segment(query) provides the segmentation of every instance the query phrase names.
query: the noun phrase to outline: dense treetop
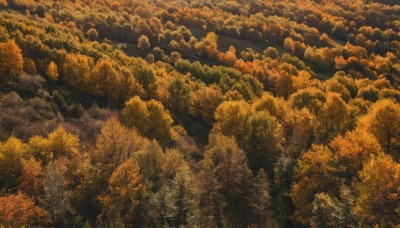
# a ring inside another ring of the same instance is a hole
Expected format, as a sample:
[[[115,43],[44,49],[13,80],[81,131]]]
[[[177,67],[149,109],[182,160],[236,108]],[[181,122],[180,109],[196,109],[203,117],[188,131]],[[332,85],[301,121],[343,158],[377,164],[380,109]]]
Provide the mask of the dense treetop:
[[[233,1],[211,0],[73,0],[0,0],[0,225],[9,226],[100,227],[385,227],[400,226],[400,6],[396,0],[237,0]]]

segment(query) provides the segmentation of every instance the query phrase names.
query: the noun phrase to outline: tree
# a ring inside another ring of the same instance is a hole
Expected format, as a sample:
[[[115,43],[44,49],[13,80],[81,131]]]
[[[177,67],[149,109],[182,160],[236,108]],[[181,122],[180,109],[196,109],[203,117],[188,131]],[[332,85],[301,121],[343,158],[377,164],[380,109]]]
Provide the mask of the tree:
[[[47,166],[45,172],[44,183],[44,189],[45,195],[44,200],[46,207],[50,213],[53,226],[56,226],[60,221],[69,204],[70,192],[66,190],[67,183],[65,179],[65,176],[67,169],[64,159],[59,159],[54,162],[50,162]]]
[[[115,118],[110,118],[104,125],[101,130],[100,134],[98,135],[93,153],[93,157],[95,164],[98,168],[101,177],[108,179],[112,172],[120,165],[133,156],[134,153],[144,148],[145,148],[147,141],[138,135],[134,130],[128,129],[122,126],[120,122]]]
[[[148,63],[141,63],[135,70],[135,75],[146,93],[146,98],[148,98],[148,99],[152,97],[156,91],[158,87],[155,75],[153,69],[146,64]]]
[[[161,181],[163,173],[162,171],[165,158],[165,154],[159,144],[155,141],[151,141],[145,149],[135,154],[135,158],[138,162],[141,171],[140,173],[142,177],[149,181],[149,188],[157,190],[162,186]]]
[[[313,145],[310,150],[303,154],[298,161],[296,168],[295,166],[294,178],[295,180],[292,186],[291,192],[290,194],[295,205],[294,218],[301,224],[309,225],[311,221],[312,215],[313,202],[316,194],[323,192],[327,194],[334,194],[339,191],[340,183],[334,173],[335,169],[332,165],[332,157],[329,148],[322,146]]]
[[[318,117],[320,117],[323,112],[323,105],[326,101],[326,95],[321,90],[314,88],[306,88],[308,89],[303,89],[298,91],[290,96],[289,103],[292,107],[297,109],[308,108],[310,112],[314,114]]]
[[[48,146],[49,150],[53,152],[54,159],[62,156],[73,157],[77,154],[78,151],[79,141],[78,137],[69,133],[65,131],[64,127],[60,125],[58,128],[48,135]]]
[[[20,75],[23,71],[23,57],[21,53],[21,50],[14,40],[10,40],[4,43],[0,43],[0,74],[2,77],[7,76],[15,77]]]
[[[99,35],[96,29],[95,28],[91,28],[86,32],[88,33],[86,33],[90,40],[94,41],[97,40],[97,39]]]
[[[267,47],[269,48],[265,49],[264,53],[269,57],[273,59],[277,59],[279,55],[279,53],[277,49],[273,47]]]
[[[282,127],[279,123],[276,118],[271,116],[268,112],[257,112],[250,115],[245,121],[242,139],[241,141],[242,147],[246,152],[252,170],[256,171],[262,168],[267,171],[268,174],[272,175],[273,171],[273,165],[277,159],[282,146],[283,140],[283,131]]]
[[[151,100],[147,103],[147,109],[149,113],[148,122],[149,129],[146,135],[147,136],[152,139],[154,138],[158,140],[161,144],[165,146],[170,141],[171,133],[171,129],[173,122],[173,120],[170,115],[169,111],[164,109],[164,107],[159,101]]]
[[[113,67],[111,62],[107,60],[99,60],[94,67],[92,73],[93,83],[95,94],[98,96],[107,98],[107,100],[110,105],[114,105],[118,103],[120,88],[119,90],[120,81],[120,77],[117,73]]]
[[[391,100],[385,99],[381,100],[372,106],[368,116],[364,118],[363,123],[372,134],[374,134],[382,146],[385,152],[392,155],[395,159],[400,159],[400,156],[398,152],[397,146],[399,146],[400,140],[400,105]]]
[[[271,208],[272,200],[270,194],[270,185],[269,180],[266,174],[262,168],[258,172],[257,176],[253,178],[252,183],[252,190],[250,191],[249,204],[251,211],[251,216],[252,224],[256,226],[261,226],[265,225],[270,227],[276,225],[273,217]]]
[[[21,193],[19,193],[15,195],[7,195],[0,198],[0,223],[4,226],[19,226],[17,227],[26,226],[50,226],[50,219],[49,215],[43,208],[36,206],[34,200]]]
[[[294,109],[287,108],[283,110],[284,114],[284,120],[280,122],[286,123],[284,127],[286,141],[286,151],[297,157],[303,150],[310,148],[314,140],[315,126],[316,125],[315,116],[311,114],[307,108],[300,109],[302,110]]]
[[[49,143],[48,139],[40,136],[34,136],[29,139],[28,144],[28,148],[29,152],[37,161],[41,161],[42,164],[45,165],[52,159],[53,159],[53,152],[49,150]]]
[[[228,136],[233,136],[237,138],[242,133],[246,118],[249,112],[250,108],[249,104],[243,101],[228,101],[223,103],[219,106],[215,112],[215,116],[216,124],[214,125],[214,129]]]
[[[290,37],[286,37],[288,38],[285,38],[284,43],[284,45],[283,45],[286,50],[291,52],[293,53],[295,49],[295,44],[294,40]]]
[[[290,74],[285,71],[281,71],[276,81],[275,90],[275,92],[277,96],[281,96],[286,99],[294,92],[293,82],[293,78]]]
[[[353,179],[357,177],[358,173],[362,168],[364,164],[368,162],[373,157],[378,157],[383,155],[383,151],[376,138],[372,134],[361,128],[358,128],[353,131],[349,131],[343,136],[339,136],[330,142],[329,146],[333,150],[336,165],[335,166],[339,172],[341,176],[346,182],[349,186],[352,183]]]
[[[193,115],[201,117],[206,123],[211,124],[214,122],[214,113],[218,106],[222,103],[223,99],[223,95],[221,89],[217,86],[204,86],[194,92],[193,93],[190,106],[190,111]]]
[[[237,60],[236,52],[236,48],[234,46],[230,46],[227,52],[225,53],[219,53],[219,57],[218,55],[219,61],[220,61],[224,64],[228,66],[234,66],[234,65]]]
[[[131,158],[126,161],[117,167],[117,168],[112,174],[109,180],[108,191],[99,198],[103,206],[106,217],[106,221],[108,226],[124,226],[124,224],[131,224],[135,216],[135,208],[139,203],[138,199],[143,186],[140,181],[141,176],[139,167],[135,159]]]
[[[336,227],[340,225],[346,226],[348,224],[343,224],[344,216],[344,212],[341,207],[340,202],[335,198],[330,197],[328,194],[320,193],[316,195],[315,194],[315,198],[313,202],[313,216],[311,222],[311,227],[319,228],[322,227]]]
[[[240,149],[236,143],[234,138],[225,136],[218,134],[211,134],[209,140],[209,144],[204,155],[204,159],[200,163],[201,167],[201,171],[199,175],[200,187],[200,206],[204,208],[204,212],[207,219],[203,223],[222,228],[224,224],[229,225],[235,224],[239,226],[245,226],[250,222],[246,219],[245,214],[249,209],[245,200],[248,187],[247,182],[251,177],[251,172],[247,165],[247,160],[244,151]]]
[[[41,195],[43,195],[43,182],[44,174],[42,170],[41,163],[32,159],[24,161],[23,162],[23,169],[21,177],[19,178],[20,188],[24,193],[25,194],[31,197],[40,198]]]
[[[129,128],[135,128],[139,131],[138,132],[144,135],[146,135],[149,129],[149,122],[148,122],[150,115],[149,111],[148,111],[146,102],[141,100],[138,96],[136,96],[131,99],[125,103],[125,107],[122,111],[122,116],[121,120],[123,124]]]
[[[58,79],[59,74],[58,72],[58,68],[56,64],[55,64],[52,60],[48,66],[47,71],[47,76],[53,81],[57,81]]]
[[[388,156],[381,156],[370,160],[369,162],[365,164],[359,175],[359,181],[355,186],[358,192],[357,199],[357,205],[361,216],[366,225],[371,226],[394,226],[398,225],[400,217],[398,210],[399,210],[400,200],[400,164],[396,163]]]
[[[348,128],[350,124],[348,124],[349,120],[349,109],[350,109],[346,103],[342,98],[340,94],[336,93],[328,93],[326,102],[324,105],[324,113],[325,113],[323,122],[322,127],[325,135],[325,139],[328,140],[332,137],[334,137],[338,134],[342,133]]]
[[[36,65],[33,59],[29,58],[25,58],[23,59],[24,65],[24,70],[27,74],[32,75],[38,74],[37,73]]]
[[[333,80],[328,80],[326,83],[326,87],[327,91],[335,93],[337,93],[341,94],[343,101],[344,99],[347,103],[350,100],[351,96],[350,91],[341,83],[337,80],[331,79]]]
[[[146,35],[141,35],[138,40],[138,48],[143,49],[148,49],[150,48],[150,44],[149,39]]]
[[[211,32],[207,34],[207,35],[202,41],[196,44],[195,48],[199,56],[203,56],[207,57],[212,60],[217,60],[218,56],[218,46],[217,41],[218,43],[218,36],[213,32]]]
[[[15,187],[18,183],[18,178],[22,175],[23,167],[22,159],[27,158],[27,150],[26,145],[22,143],[22,141],[14,137],[9,137],[5,143],[0,144],[0,186],[4,188],[5,186],[10,188]]]
[[[184,113],[188,111],[189,105],[191,101],[191,89],[189,85],[183,80],[179,78],[177,78],[171,82],[168,88],[168,91],[170,95],[170,99],[169,103],[170,107],[177,111],[181,113]]]
[[[62,70],[60,75],[62,80],[66,82],[70,85],[75,87],[83,91],[87,91],[91,94],[95,94],[96,89],[96,85],[93,80],[91,73],[92,68],[94,63],[93,59],[85,55],[77,54],[67,54],[64,59],[64,63],[62,66]]]

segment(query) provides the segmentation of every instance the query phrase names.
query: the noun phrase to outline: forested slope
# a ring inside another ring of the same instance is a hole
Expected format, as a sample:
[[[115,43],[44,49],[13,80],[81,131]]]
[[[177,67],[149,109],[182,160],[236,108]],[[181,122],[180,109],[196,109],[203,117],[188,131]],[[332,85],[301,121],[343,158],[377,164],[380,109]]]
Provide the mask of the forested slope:
[[[0,0],[0,226],[76,227],[394,227],[400,225],[400,5],[394,0],[241,0],[233,1],[211,0],[73,0]]]

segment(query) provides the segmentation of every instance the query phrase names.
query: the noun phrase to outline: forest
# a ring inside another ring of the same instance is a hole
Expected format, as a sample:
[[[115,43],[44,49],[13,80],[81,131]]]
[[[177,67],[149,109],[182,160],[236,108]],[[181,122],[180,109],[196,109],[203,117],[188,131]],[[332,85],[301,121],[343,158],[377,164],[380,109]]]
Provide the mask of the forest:
[[[396,0],[56,0],[0,0],[0,227],[7,227],[218,227],[272,227],[400,227],[400,3]]]

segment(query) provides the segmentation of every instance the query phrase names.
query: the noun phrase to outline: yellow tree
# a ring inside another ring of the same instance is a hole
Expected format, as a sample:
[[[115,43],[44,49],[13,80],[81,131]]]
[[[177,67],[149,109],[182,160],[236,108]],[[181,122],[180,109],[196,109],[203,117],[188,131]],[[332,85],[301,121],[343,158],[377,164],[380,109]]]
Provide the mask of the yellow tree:
[[[244,101],[226,101],[220,105],[217,109],[215,113],[215,117],[216,123],[214,126],[214,130],[222,133],[227,136],[233,136],[237,138],[242,133],[245,121],[250,111],[250,105]]]
[[[48,139],[40,136],[34,136],[29,139],[28,144],[28,150],[31,155],[36,159],[41,161],[43,164],[47,164],[53,157],[53,154],[48,145],[49,145]]]
[[[219,53],[219,55],[218,57],[221,62],[228,66],[234,66],[234,65],[237,60],[236,52],[236,48],[234,46],[230,46],[228,51],[225,53]]]
[[[276,81],[275,90],[277,96],[281,96],[287,99],[294,91],[295,90],[293,85],[294,83],[293,76],[289,74],[289,73],[285,71],[281,71]]]
[[[197,44],[196,44],[195,48],[199,56],[205,56],[213,60],[216,60],[218,57],[218,46],[217,41],[218,43],[218,36],[213,32],[211,32],[207,34],[207,35],[202,41]]]
[[[292,187],[290,195],[291,195],[293,202],[295,206],[294,217],[298,222],[305,225],[309,225],[311,220],[312,214],[313,202],[316,194],[323,192],[328,193],[337,192],[340,185],[339,180],[331,173],[335,170],[331,163],[332,161],[331,151],[326,147],[313,145],[312,148],[301,156],[295,169],[294,175],[295,181]]]
[[[113,227],[117,226],[118,227],[122,226],[126,224],[132,223],[135,215],[135,207],[139,204],[139,200],[140,193],[143,187],[140,181],[141,177],[139,167],[136,160],[132,158],[119,165],[117,168],[112,174],[109,180],[108,189],[107,193],[99,197],[106,215],[106,225]]]
[[[93,83],[95,87],[95,95],[107,98],[108,103],[112,105],[116,105],[118,101],[120,88],[119,89],[120,82],[120,78],[113,66],[111,62],[107,60],[99,60],[96,64],[93,69],[92,74]]]
[[[296,109],[286,108],[285,110],[283,123],[285,124],[285,128],[286,146],[287,144],[286,150],[293,154],[298,154],[305,149],[310,147],[312,143],[314,134],[315,118],[308,109],[304,108],[300,110]]]
[[[129,128],[135,128],[137,129],[139,133],[144,134],[148,134],[147,133],[149,129],[149,122],[148,122],[150,114],[147,108],[146,102],[142,101],[138,96],[136,96],[131,99],[125,103],[125,107],[122,111],[122,116],[121,120],[123,124]]]
[[[386,153],[392,154],[395,159],[400,159],[400,155],[396,147],[399,146],[400,140],[400,105],[392,100],[386,99],[379,101],[373,105],[368,115],[364,119],[361,123],[362,124],[367,127],[368,130],[375,135],[384,149]]]
[[[318,89],[314,88],[307,88],[298,91],[290,96],[289,103],[292,107],[297,109],[308,108],[310,112],[316,115],[316,117],[321,117],[324,108],[324,104],[326,101],[326,94],[322,91]]]
[[[345,101],[342,98],[340,94],[336,93],[327,93],[327,100],[324,106],[324,117],[322,125],[322,130],[325,135],[325,139],[329,139],[336,136],[336,135],[345,131],[347,126],[348,126],[347,121],[349,121],[349,108]]]
[[[52,61],[51,61],[48,66],[47,70],[47,74],[49,78],[53,81],[57,81],[58,79],[59,74],[58,72],[58,68],[56,64]]]
[[[61,156],[74,157],[77,153],[78,148],[79,144],[79,140],[77,136],[74,135],[69,133],[65,130],[63,126],[59,126],[58,128],[48,135],[48,146],[49,150],[53,152],[54,158],[57,158]]]
[[[170,115],[168,111],[164,109],[164,106],[159,102],[154,100],[150,100],[147,104],[147,109],[149,112],[149,118],[148,120],[149,130],[147,134],[148,137],[157,139],[162,145],[166,145],[170,139],[171,127],[173,123],[173,120]]]
[[[23,71],[23,58],[21,53],[21,49],[19,47],[13,40],[10,40],[4,43],[0,43],[0,74],[2,75],[16,77],[14,76],[19,76]]]
[[[200,163],[201,171],[199,175],[200,206],[209,209],[202,212],[205,213],[204,222],[210,222],[209,226],[216,227],[222,227],[225,222],[234,220],[248,213],[246,201],[249,186],[247,185],[251,177],[251,170],[248,168],[247,161],[244,151],[239,148],[234,138],[224,136],[220,134],[211,134],[209,138],[209,142],[203,159]]]
[[[138,151],[144,148],[147,142],[141,137],[132,129],[128,129],[122,126],[120,122],[116,118],[111,118],[106,122],[102,128],[100,133],[97,137],[95,147],[93,151],[93,158],[96,162],[96,165],[103,174],[108,178],[115,169],[121,164],[131,157],[133,153]]]
[[[89,92],[93,94],[95,90],[95,84],[88,82],[92,80],[91,77],[91,72],[93,65],[93,59],[87,56],[78,54],[67,54],[64,60],[64,64],[62,65],[62,69],[61,79],[68,83],[70,85]]]
[[[193,115],[201,117],[205,122],[209,124],[213,123],[214,119],[214,113],[218,106],[222,103],[223,99],[223,95],[221,89],[217,86],[202,86],[199,90],[195,91],[192,96],[191,103],[190,111]]]
[[[150,44],[149,39],[146,35],[143,35],[139,37],[138,42],[138,48],[143,49],[143,50],[148,49],[150,48]]]
[[[5,187],[3,186],[10,187],[15,187],[18,183],[18,179],[22,174],[23,169],[23,165],[22,160],[28,157],[26,145],[20,140],[14,137],[10,137],[6,142],[0,145],[0,186]]]
[[[367,163],[365,165],[359,174],[360,181],[355,184],[357,191],[357,209],[366,225],[372,227],[376,226],[389,227],[394,227],[399,225],[400,217],[399,213],[400,197],[400,164],[394,162],[390,156],[382,156],[373,159]]]
[[[353,178],[357,177],[358,172],[362,169],[363,165],[369,161],[373,157],[378,157],[383,155],[383,151],[379,143],[373,135],[365,130],[366,129],[358,128],[353,131],[350,131],[345,134],[345,136],[339,136],[332,141],[328,144],[334,153],[336,168],[340,171],[343,178],[347,180],[347,184],[351,184]]]

